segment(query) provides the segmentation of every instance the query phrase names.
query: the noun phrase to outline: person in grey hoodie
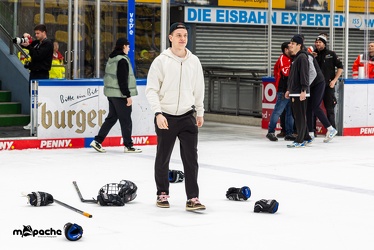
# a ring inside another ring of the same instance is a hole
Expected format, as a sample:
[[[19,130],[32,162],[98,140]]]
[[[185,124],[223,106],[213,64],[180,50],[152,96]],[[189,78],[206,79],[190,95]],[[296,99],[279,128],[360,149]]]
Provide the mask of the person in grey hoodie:
[[[200,61],[197,56],[193,55],[186,47],[188,39],[188,33],[186,25],[182,21],[171,25],[168,37],[171,45],[168,49],[162,52],[152,63],[147,76],[146,96],[151,108],[155,115],[154,121],[157,138],[157,149],[155,163],[155,179],[157,190],[157,197],[156,206],[163,208],[169,208],[169,164],[176,139],[178,138],[180,143],[180,152],[183,164],[185,177],[185,187],[187,199],[186,210],[204,210],[205,206],[199,201],[199,189],[197,180],[198,174],[197,148],[198,138],[198,127],[203,126],[204,104],[203,106],[204,94],[204,79],[203,70]]]
[[[126,38],[119,38],[117,41],[114,49],[109,56],[109,59],[106,65],[104,79],[104,95],[107,96],[109,104],[109,113],[101,127],[98,134],[91,143],[90,146],[99,152],[103,153],[106,152],[101,145],[112,128],[119,119],[124,146],[124,153],[138,153],[142,152],[141,150],[133,147],[133,142],[131,137],[132,131],[132,121],[131,117],[132,109],[132,96],[136,96],[138,93],[136,87],[136,81],[130,61],[127,55],[130,48],[130,44]]]

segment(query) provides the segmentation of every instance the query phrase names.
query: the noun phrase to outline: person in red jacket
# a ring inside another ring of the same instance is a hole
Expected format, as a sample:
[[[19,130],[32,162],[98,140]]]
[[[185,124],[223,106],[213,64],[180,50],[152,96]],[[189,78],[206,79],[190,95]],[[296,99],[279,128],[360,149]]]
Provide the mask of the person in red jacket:
[[[367,56],[363,54],[359,55],[354,62],[352,68],[352,76],[355,80],[356,79],[359,77],[359,67],[365,67],[365,63],[367,66],[367,71],[365,75],[364,74],[364,78],[374,78],[374,42],[370,42],[368,46],[368,54]]]
[[[290,69],[291,62],[290,53],[288,46],[289,42],[285,42],[281,45],[282,55],[278,59],[274,67],[274,72],[275,84],[277,91],[277,98],[275,106],[270,118],[268,130],[266,137],[271,141],[277,141],[278,139],[274,134],[277,121],[284,110],[286,111],[285,120],[285,128],[286,133],[285,140],[293,141],[296,138],[292,135],[293,133],[293,128],[294,120],[292,114],[290,100],[285,98],[285,93],[287,90],[287,82]]]

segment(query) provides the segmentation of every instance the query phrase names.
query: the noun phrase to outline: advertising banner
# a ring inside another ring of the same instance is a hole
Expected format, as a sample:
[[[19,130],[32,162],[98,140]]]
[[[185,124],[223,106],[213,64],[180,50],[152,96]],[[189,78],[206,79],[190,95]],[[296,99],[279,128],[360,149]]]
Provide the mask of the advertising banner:
[[[275,79],[271,77],[264,77],[262,80],[262,94],[263,92],[262,99],[262,118],[261,127],[264,129],[268,129],[269,124],[271,115],[274,109],[274,108],[276,101],[276,95],[277,91],[275,85]],[[280,121],[278,120],[276,128],[280,130]]]
[[[239,8],[209,7],[189,6],[185,8],[185,22],[190,23],[204,23],[224,25],[268,25],[268,10]],[[272,25],[279,26],[287,26],[318,27],[330,27],[331,21],[336,28],[344,28],[346,24],[345,16],[341,13],[335,13],[331,18],[330,13],[322,12],[301,12],[293,11],[273,10],[271,20]],[[354,14],[350,13],[348,24],[349,28],[355,28],[359,29],[368,28],[374,28],[374,15]]]
[[[235,7],[233,6],[240,7],[261,8],[268,8],[268,0],[218,0],[218,5],[221,6],[226,6]],[[284,9],[286,5],[285,2],[285,0],[279,0],[275,1],[272,1],[272,7],[275,8]]]
[[[372,0],[349,0],[349,12],[364,13],[367,11],[370,13],[373,13],[374,11],[374,4]],[[345,8],[345,0],[335,0],[335,11],[342,12],[344,12]],[[328,6],[330,6],[330,0],[328,0]],[[368,3],[368,5],[365,4]],[[367,6],[368,8],[365,7]]]
[[[372,97],[374,94],[374,80],[364,79],[344,79],[344,97],[343,120],[343,136],[374,136],[374,101]]]
[[[262,118],[261,127],[264,129],[268,129],[269,124],[271,115],[274,109],[276,102],[276,94],[275,79],[272,77],[266,77],[262,78],[262,87],[263,85],[262,94],[263,92],[262,99]],[[316,125],[315,127],[317,135],[318,134],[326,134],[327,130],[323,126],[319,119],[317,117],[316,121]],[[281,129],[280,120],[279,118],[276,125],[276,130],[280,130]],[[322,102],[321,108],[325,111],[325,109]]]
[[[88,147],[94,137],[98,132],[108,114],[108,101],[103,92],[103,79],[88,79],[86,80],[38,80],[37,113],[37,137],[29,138],[22,140],[13,139],[0,141],[0,150],[8,150],[32,148],[42,149],[65,148],[75,148]],[[137,86],[139,95],[133,97],[132,116],[132,138],[135,145],[157,145],[157,138],[154,129],[154,115],[150,108],[145,96],[145,81]],[[102,144],[104,147],[109,146],[123,146],[123,141],[119,123],[118,121],[111,130],[104,142]]]
[[[38,98],[38,138],[53,138],[68,137],[72,138],[89,137],[94,137],[98,132],[105,119],[108,114],[108,101],[103,92],[104,87],[102,79],[96,80],[82,80],[51,81],[51,80],[39,81]],[[145,85],[137,86],[139,95],[133,97],[132,116],[133,127],[132,132],[133,136],[151,135],[155,134],[154,130],[153,115],[145,96]],[[121,136],[121,131],[118,121],[107,136]]]

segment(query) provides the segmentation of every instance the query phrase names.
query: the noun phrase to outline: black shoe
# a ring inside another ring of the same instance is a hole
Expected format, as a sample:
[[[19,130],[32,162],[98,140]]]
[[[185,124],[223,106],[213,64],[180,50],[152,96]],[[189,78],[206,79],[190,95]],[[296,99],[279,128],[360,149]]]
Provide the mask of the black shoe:
[[[282,131],[275,136],[278,138],[284,138],[286,135],[287,134],[283,131]]]
[[[286,135],[284,138],[284,140],[289,141],[295,141],[296,139],[296,137],[291,134],[290,135]]]
[[[98,142],[94,140],[90,143],[90,146],[96,150],[97,151],[101,153],[105,153],[106,152],[105,149],[103,149],[101,144]]]
[[[132,147],[125,147],[124,150],[125,153],[140,153],[143,151],[140,149],[138,149],[131,146]]]
[[[274,133],[269,133],[265,136],[271,141],[278,141],[278,139],[275,135]]]

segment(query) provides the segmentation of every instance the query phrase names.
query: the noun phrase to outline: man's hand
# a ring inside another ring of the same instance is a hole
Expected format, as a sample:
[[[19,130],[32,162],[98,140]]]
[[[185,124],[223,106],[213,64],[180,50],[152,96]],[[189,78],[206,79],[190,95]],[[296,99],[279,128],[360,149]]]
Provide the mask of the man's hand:
[[[166,118],[162,114],[158,114],[156,117],[156,122],[159,129],[168,129],[168,123]]]
[[[24,47],[26,47],[30,45],[30,43],[28,42],[23,43],[19,44]],[[28,33],[24,33],[23,36],[25,38],[31,37],[32,36]]]
[[[306,100],[306,91],[302,91],[300,94],[300,101],[302,101]]]
[[[330,81],[329,86],[330,88],[334,88],[336,84],[337,80],[334,79]]]
[[[132,99],[133,98],[129,97],[127,98],[127,102],[126,106],[131,106],[132,104]]]
[[[289,93],[289,91],[286,91],[285,94],[285,98],[288,99],[290,98]]]
[[[198,127],[202,127],[204,122],[204,118],[201,116],[202,117],[198,116],[196,118],[196,122]]]

